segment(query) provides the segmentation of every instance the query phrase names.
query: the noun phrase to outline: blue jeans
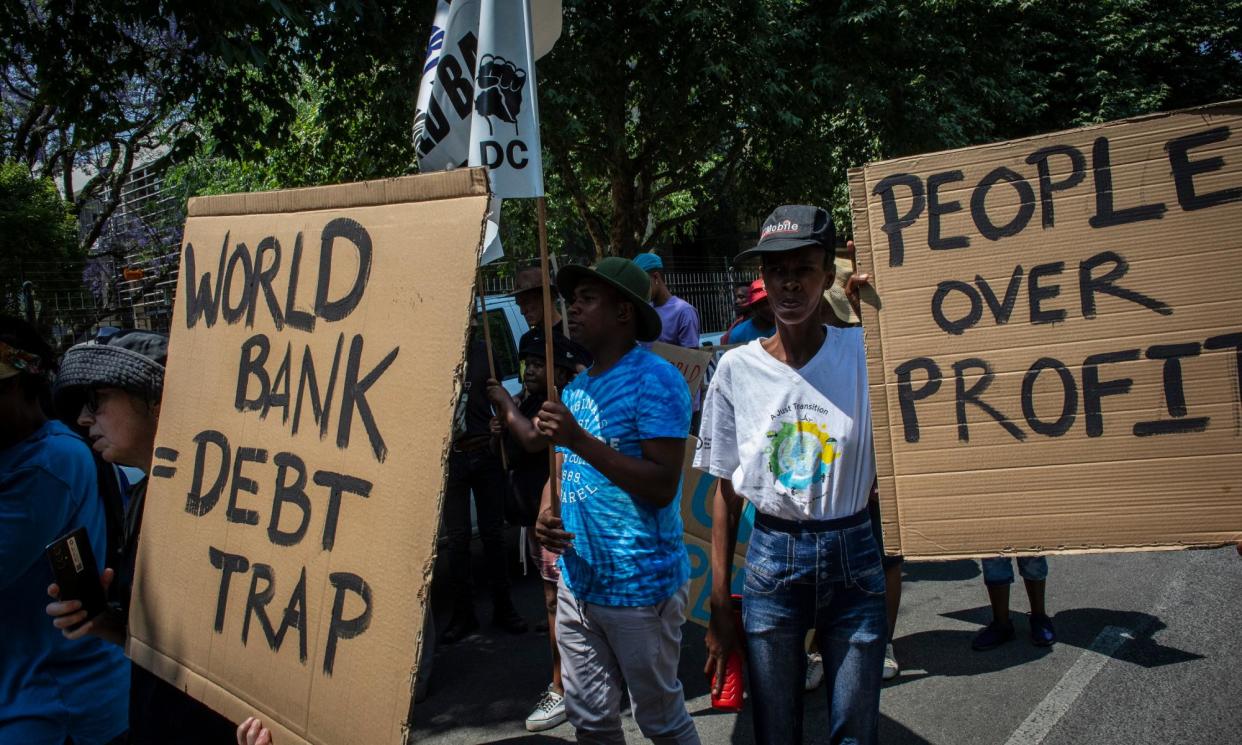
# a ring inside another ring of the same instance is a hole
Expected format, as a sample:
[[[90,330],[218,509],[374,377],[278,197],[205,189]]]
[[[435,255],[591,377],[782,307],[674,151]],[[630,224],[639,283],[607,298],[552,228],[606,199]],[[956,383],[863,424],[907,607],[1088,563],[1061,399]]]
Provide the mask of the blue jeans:
[[[806,660],[804,641],[809,628],[818,630],[831,720],[830,741],[835,744],[870,745],[877,741],[881,679],[886,638],[885,582],[880,553],[870,526],[866,509],[853,516],[832,521],[792,522],[757,514],[748,552],[744,585],[743,617],[756,742],[760,745],[796,745],[802,741],[804,683]]]
[[[1014,573],[1011,559],[1007,557],[989,557],[981,560],[985,585],[992,586],[1006,585],[1014,583]],[[1024,579],[1032,581],[1044,581],[1048,573],[1048,566],[1046,558],[1042,556],[1016,557],[1019,573]]]

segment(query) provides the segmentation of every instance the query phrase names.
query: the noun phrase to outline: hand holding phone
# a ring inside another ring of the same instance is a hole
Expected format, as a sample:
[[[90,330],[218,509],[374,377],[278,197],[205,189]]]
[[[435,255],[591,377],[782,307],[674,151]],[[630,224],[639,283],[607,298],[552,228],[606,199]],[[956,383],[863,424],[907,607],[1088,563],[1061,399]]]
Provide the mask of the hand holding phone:
[[[96,562],[86,529],[81,527],[48,545],[46,551],[58,589],[58,600],[63,601],[78,600],[85,615],[80,622],[88,621],[107,609],[106,593],[98,571]]]

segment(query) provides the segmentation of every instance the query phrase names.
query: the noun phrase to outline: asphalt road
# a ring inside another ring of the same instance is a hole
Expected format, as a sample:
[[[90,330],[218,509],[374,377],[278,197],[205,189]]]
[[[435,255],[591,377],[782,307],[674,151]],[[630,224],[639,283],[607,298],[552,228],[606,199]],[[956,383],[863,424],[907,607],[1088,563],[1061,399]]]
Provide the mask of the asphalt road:
[[[895,649],[904,672],[882,692],[880,740],[887,745],[1049,744],[1242,743],[1242,560],[1232,548],[1210,551],[1133,553],[1049,558],[1048,603],[1060,640],[1052,649],[1033,648],[1025,638],[1027,601],[1018,583],[1012,602],[1019,640],[987,653],[972,652],[969,640],[990,616],[977,562],[907,563]],[[574,741],[568,724],[541,734],[526,733],[522,722],[548,681],[547,635],[533,632],[516,637],[486,626],[479,634],[436,651],[429,698],[415,709],[414,736],[422,743],[557,743]],[[704,657],[702,629],[686,624],[680,674],[703,743],[752,743],[749,715],[722,715],[710,709],[702,668]],[[807,743],[827,742],[827,700],[823,689],[807,694]],[[541,598],[537,577],[515,577],[514,595],[520,609],[533,621],[541,615]],[[438,622],[447,622],[443,587],[432,588]],[[628,716],[626,732],[631,742],[645,742]],[[485,592],[476,601],[482,620],[490,613]]]

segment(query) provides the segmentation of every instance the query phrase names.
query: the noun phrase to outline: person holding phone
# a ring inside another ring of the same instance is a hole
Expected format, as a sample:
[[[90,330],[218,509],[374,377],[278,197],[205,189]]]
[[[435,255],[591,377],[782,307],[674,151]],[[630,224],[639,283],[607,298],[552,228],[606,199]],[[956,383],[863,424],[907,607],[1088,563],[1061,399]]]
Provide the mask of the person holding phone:
[[[93,449],[110,463],[134,467],[146,473],[150,471],[162,397],[168,342],[164,334],[140,330],[122,330],[70,348],[63,358],[53,400],[60,417],[74,420],[85,431]],[[233,739],[234,725],[211,709],[137,665],[131,665],[129,745],[176,743],[180,745],[217,745]],[[124,519],[124,544],[121,566],[105,569],[101,579],[116,601],[111,610],[89,619],[79,600],[60,597],[60,588],[53,584],[46,591],[53,600],[45,610],[67,639],[99,638],[124,646],[127,633],[129,598],[137,555],[139,532],[145,502],[147,478],[131,489]]]
[[[65,639],[42,614],[46,590],[54,575],[44,548],[80,528],[97,561],[91,566],[82,566],[81,572],[94,578],[101,569],[107,539],[104,505],[98,493],[95,466],[86,443],[61,422],[49,418],[45,409],[49,396],[49,379],[55,368],[55,353],[30,325],[12,317],[0,317],[0,603],[4,619],[0,636],[0,743],[102,745],[122,736],[127,727],[129,669],[121,649],[98,638]],[[85,562],[86,545],[75,558]]]

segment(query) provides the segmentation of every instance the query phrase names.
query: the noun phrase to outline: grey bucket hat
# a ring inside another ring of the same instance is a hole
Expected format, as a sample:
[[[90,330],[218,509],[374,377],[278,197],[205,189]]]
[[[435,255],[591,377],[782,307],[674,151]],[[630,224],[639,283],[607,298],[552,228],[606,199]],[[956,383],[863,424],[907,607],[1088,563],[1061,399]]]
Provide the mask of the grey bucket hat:
[[[80,410],[87,390],[102,387],[120,388],[150,401],[157,402],[161,399],[169,340],[164,334],[140,330],[121,330],[110,333],[101,333],[96,339],[76,345],[67,350],[62,360],[53,395],[56,410],[63,417],[75,417]]]

